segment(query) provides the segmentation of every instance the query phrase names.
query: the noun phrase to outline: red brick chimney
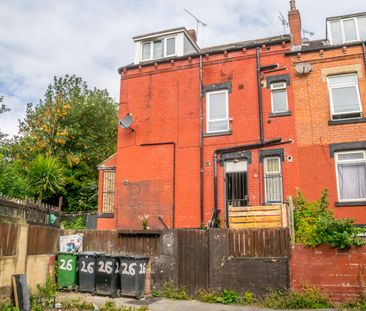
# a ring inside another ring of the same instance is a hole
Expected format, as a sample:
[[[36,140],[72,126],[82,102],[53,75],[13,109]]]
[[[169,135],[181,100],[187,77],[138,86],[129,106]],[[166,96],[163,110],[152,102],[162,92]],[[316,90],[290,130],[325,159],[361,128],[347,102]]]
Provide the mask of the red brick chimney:
[[[196,43],[197,43],[197,38],[196,31],[194,29],[190,29],[186,31],[188,32],[188,34],[192,40]]]
[[[301,45],[302,41],[301,21],[300,12],[296,8],[295,0],[291,0],[290,3],[290,10],[288,13],[288,18],[291,36],[292,36],[292,44],[296,46],[297,45]]]

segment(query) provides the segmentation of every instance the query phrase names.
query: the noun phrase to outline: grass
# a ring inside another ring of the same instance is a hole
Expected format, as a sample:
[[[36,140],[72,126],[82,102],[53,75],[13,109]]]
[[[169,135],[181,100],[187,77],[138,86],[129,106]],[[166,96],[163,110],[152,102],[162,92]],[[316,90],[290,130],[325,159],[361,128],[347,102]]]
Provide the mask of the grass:
[[[157,297],[161,297],[170,299],[181,300],[189,300],[190,298],[186,288],[182,287],[183,288],[177,288],[179,287],[175,286],[174,282],[170,281],[171,282],[166,282],[163,284],[162,291],[154,291],[152,292],[152,296]]]
[[[337,308],[340,310],[359,311],[366,310],[366,296],[359,297],[361,298],[347,303],[342,304]]]
[[[260,300],[260,305],[270,308],[277,309],[314,309],[329,308],[333,307],[333,306],[328,297],[322,294],[318,289],[314,288],[307,288],[302,291],[296,292],[287,290],[283,291],[277,290],[273,291]]]
[[[197,299],[202,302],[211,303],[234,304],[238,304],[245,305],[253,303],[256,301],[254,294],[250,292],[245,292],[241,295],[237,292],[234,290],[225,290],[224,289],[222,293],[211,292],[213,291],[207,291],[203,289],[201,289],[197,291]]]

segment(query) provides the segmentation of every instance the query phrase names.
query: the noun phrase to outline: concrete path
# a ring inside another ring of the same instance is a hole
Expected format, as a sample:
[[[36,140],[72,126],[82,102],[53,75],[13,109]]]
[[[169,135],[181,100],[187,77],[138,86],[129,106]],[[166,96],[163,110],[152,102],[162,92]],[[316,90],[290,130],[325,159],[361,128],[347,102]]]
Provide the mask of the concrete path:
[[[145,305],[152,311],[206,311],[204,310],[213,311],[247,311],[251,310],[256,311],[271,311],[274,309],[262,308],[250,305],[250,306],[227,305],[219,304],[212,304],[204,303],[194,300],[185,301],[181,300],[172,300],[150,297],[139,300],[124,297],[120,298],[112,299],[108,297],[98,296],[93,296],[89,294],[73,293],[63,293],[58,295],[58,301],[62,300],[79,299],[99,305],[104,305],[107,301],[112,300],[115,302],[116,306],[137,307]],[[317,309],[317,311],[329,311],[334,309]]]

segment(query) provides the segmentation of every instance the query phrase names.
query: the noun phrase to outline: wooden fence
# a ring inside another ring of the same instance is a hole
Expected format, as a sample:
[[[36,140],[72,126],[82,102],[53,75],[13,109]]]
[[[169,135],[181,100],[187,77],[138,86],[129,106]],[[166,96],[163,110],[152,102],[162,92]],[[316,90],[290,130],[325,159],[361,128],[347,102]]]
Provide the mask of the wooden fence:
[[[16,254],[18,235],[19,226],[15,223],[4,223],[0,222],[0,256],[15,256]]]

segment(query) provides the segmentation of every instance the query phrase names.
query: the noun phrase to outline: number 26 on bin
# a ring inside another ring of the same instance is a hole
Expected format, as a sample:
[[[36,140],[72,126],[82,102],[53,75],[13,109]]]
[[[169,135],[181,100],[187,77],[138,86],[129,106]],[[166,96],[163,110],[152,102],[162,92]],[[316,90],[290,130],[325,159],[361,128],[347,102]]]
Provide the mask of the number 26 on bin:
[[[137,265],[136,263],[132,263],[129,265],[126,263],[121,263],[122,274],[125,275],[132,275],[132,276],[136,274],[136,269]],[[141,274],[145,274],[146,272],[146,263],[142,264],[141,262],[139,265],[138,273]]]
[[[81,272],[86,273],[90,273],[90,274],[94,273],[94,262],[90,262],[86,265],[85,261],[81,261],[82,265]]]
[[[62,270],[71,271],[72,269],[72,264],[73,260],[71,259],[70,259],[66,261],[65,259],[61,259],[60,262],[60,264],[59,269]]]

